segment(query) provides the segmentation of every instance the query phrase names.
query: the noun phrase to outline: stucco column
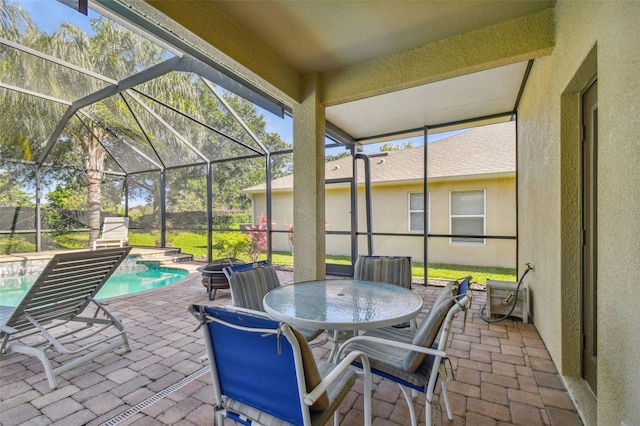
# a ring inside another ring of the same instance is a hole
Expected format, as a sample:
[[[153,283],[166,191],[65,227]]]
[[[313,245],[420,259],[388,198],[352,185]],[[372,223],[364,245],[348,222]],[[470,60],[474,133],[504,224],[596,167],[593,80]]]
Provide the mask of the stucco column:
[[[325,218],[324,155],[325,109],[320,102],[322,91],[320,76],[315,73],[302,76],[302,88],[303,94],[301,103],[293,107],[293,173],[294,179],[293,202],[293,214],[295,230],[294,282],[325,278]]]

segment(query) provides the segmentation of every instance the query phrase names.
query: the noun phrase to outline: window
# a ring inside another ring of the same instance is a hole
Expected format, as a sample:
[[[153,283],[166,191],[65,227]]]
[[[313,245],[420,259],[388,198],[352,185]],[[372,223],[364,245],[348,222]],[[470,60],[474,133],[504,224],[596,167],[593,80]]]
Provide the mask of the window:
[[[424,231],[424,221],[423,217],[424,211],[424,206],[423,193],[409,193],[409,232],[420,233]],[[427,205],[427,209],[428,230],[430,230],[430,197],[428,193]]]
[[[466,191],[451,191],[450,196],[450,233],[453,235],[462,235],[466,236],[473,235],[477,235],[481,236],[485,234],[485,190],[468,190]],[[482,238],[460,237],[452,237],[450,241],[454,243],[484,244],[485,240]]]

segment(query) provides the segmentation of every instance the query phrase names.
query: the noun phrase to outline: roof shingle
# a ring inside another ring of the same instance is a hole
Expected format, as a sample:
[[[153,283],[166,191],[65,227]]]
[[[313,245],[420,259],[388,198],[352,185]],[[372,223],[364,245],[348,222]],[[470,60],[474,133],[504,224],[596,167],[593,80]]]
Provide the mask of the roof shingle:
[[[515,146],[515,122],[510,121],[503,123],[473,128],[458,134],[430,143],[428,153],[428,177],[432,180],[463,180],[492,176],[514,176],[516,167]],[[371,158],[371,183],[402,183],[422,181],[424,171],[424,146],[414,148],[390,151]],[[325,164],[325,179],[346,178],[352,176],[352,157],[348,156]],[[293,188],[293,175],[288,175],[272,181],[272,190]],[[244,190],[244,192],[264,191],[265,183]],[[358,182],[364,181],[364,166],[358,166]]]

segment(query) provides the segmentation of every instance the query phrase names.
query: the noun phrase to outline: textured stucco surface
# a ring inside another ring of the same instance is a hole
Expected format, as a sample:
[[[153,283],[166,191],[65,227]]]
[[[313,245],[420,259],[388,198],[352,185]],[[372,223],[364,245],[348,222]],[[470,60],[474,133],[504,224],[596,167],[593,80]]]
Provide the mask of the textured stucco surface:
[[[640,29],[640,2],[585,2],[559,1],[556,5],[556,46],[552,55],[535,61],[519,110],[519,189],[520,260],[534,263],[536,270],[530,277],[535,323],[561,373],[570,376],[580,375],[579,353],[576,349],[576,332],[580,327],[579,270],[579,235],[575,235],[579,197],[579,189],[576,172],[579,149],[576,126],[580,90],[587,84],[590,65],[597,51],[598,98],[599,102],[598,161],[598,374],[597,419],[585,419],[588,424],[616,425],[622,422],[640,423],[640,406],[637,402],[640,394],[640,346],[637,341],[640,314],[636,303],[628,303],[631,298],[637,299],[637,278],[640,268],[637,258],[639,253],[640,169],[636,166],[640,155],[638,115],[640,111]],[[579,407],[589,402],[577,401]]]
[[[296,231],[295,235],[294,281],[298,282],[325,278],[325,250],[324,227],[325,220],[324,157],[325,111],[319,99],[322,88],[319,75],[314,73],[303,76],[303,102],[294,108],[294,123],[293,127],[295,144],[293,153],[294,175],[293,216]]]
[[[323,102],[326,106],[350,101],[458,76],[487,69],[523,61],[551,53],[553,45],[553,10],[547,10],[426,45],[419,48],[323,74],[324,87]]]

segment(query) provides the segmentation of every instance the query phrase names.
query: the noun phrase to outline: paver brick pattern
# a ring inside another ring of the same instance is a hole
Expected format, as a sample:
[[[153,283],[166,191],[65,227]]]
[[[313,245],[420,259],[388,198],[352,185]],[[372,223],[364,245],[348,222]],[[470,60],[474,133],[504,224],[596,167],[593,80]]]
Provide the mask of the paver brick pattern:
[[[216,301],[210,302],[197,272],[184,279],[162,288],[110,299],[108,309],[121,319],[127,330],[132,349],[128,354],[122,349],[98,357],[91,362],[61,376],[56,390],[50,389],[41,365],[37,360],[19,354],[0,362],[0,425],[99,425],[183,379],[201,368],[200,358],[205,352],[203,338],[187,308],[192,303],[226,306],[232,303],[229,291],[218,291]],[[462,314],[455,320],[450,355],[450,378],[448,385],[454,420],[448,420],[437,389],[433,413],[435,425],[582,425],[580,418],[534,325],[510,319],[490,324],[482,320],[478,314],[485,302],[485,292],[475,290],[473,304],[464,324]],[[214,410],[211,378],[208,372],[124,421],[121,425],[213,425]],[[409,412],[397,385],[375,377],[373,396],[374,426],[403,426],[409,424]],[[359,380],[340,406],[341,426],[362,425],[363,387]],[[438,286],[414,283],[413,288],[424,300],[427,308],[434,302]],[[424,425],[424,395],[420,394],[415,402],[420,424]],[[278,272],[283,285],[292,284],[293,273],[283,270]],[[328,357],[329,344],[313,349],[316,358]],[[227,419],[225,424],[235,424]]]

